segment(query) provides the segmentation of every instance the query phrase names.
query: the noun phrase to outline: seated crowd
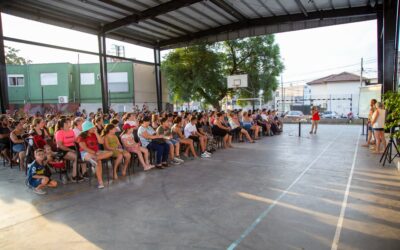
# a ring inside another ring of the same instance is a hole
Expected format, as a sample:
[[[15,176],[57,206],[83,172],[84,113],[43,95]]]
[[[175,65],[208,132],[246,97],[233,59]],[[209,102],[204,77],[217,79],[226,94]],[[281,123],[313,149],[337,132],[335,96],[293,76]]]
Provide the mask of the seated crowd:
[[[21,170],[25,170],[27,175],[27,185],[39,194],[45,194],[44,187],[57,187],[57,182],[51,179],[51,173],[58,169],[65,179],[78,182],[88,179],[91,171],[95,172],[99,188],[104,188],[103,179],[103,164],[111,163],[113,179],[118,179],[118,175],[125,176],[133,160],[136,158],[145,171],[155,168],[162,169],[172,165],[179,165],[188,160],[211,157],[219,144],[224,148],[231,148],[233,141],[254,143],[262,135],[272,136],[280,133],[284,126],[274,111],[260,110],[244,112],[240,110],[224,112],[179,112],[158,114],[147,111],[126,113],[120,114],[112,111],[108,114],[103,114],[99,108],[97,113],[78,112],[73,115],[51,114],[42,115],[38,113],[33,116],[19,113],[12,116],[8,115],[0,115],[0,150],[2,158],[11,166],[18,165]]]

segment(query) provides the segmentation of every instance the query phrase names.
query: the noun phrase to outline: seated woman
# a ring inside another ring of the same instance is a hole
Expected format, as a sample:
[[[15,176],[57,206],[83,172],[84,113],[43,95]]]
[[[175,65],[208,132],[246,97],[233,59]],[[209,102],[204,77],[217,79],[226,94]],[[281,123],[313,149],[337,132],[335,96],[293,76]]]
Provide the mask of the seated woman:
[[[236,130],[239,134],[239,141],[243,142],[243,138],[242,140],[243,135],[245,136],[247,140],[251,143],[252,143],[256,142],[252,139],[247,131],[241,127],[237,114],[231,113],[229,120],[229,124],[232,130],[231,131],[232,134],[236,132]]]
[[[123,160],[124,160],[124,164],[122,170],[122,176],[126,176],[126,170],[130,163],[131,156],[129,152],[125,150],[123,150],[118,138],[115,134],[116,130],[115,126],[111,124],[107,124],[104,129],[102,133],[102,137],[104,137],[104,149],[113,152],[113,158],[115,158],[113,170],[113,175],[115,180],[118,179],[118,174],[117,176],[118,169]]]
[[[186,150],[185,148],[184,156],[188,158],[189,156],[189,149],[193,156],[193,157],[198,158],[197,154],[194,148],[193,141],[192,139],[186,138],[185,137],[182,132],[183,128],[182,127],[183,120],[182,122],[182,117],[176,117],[173,122],[174,123],[172,127],[171,126],[172,137],[173,139],[178,140],[182,144],[187,145]]]
[[[127,113],[123,116],[123,120],[124,124],[128,123],[129,124],[132,126],[139,127],[139,123],[137,119],[137,117],[135,113]]]
[[[244,112],[243,115],[242,120],[242,124],[243,128],[247,130],[248,131],[253,131],[254,133],[254,139],[259,139],[259,136],[260,126],[254,123],[250,113]]]
[[[156,151],[156,167],[160,169],[162,169],[168,166],[169,145],[164,141],[162,140],[164,136],[158,135],[156,135],[154,130],[150,125],[150,118],[148,117],[144,117],[141,125],[138,130],[138,136],[140,139],[142,145],[147,148],[147,149]]]
[[[19,161],[20,168],[21,170],[25,168],[24,166],[25,152],[25,143],[24,138],[26,135],[25,131],[23,127],[25,123],[25,120],[26,119],[22,118],[15,122],[14,121],[14,125],[15,129],[10,133],[10,140],[11,140],[13,144],[12,149],[13,152],[17,153],[17,154]]]
[[[127,123],[123,126],[123,131],[121,135],[120,136],[122,142],[125,148],[128,152],[135,153],[137,154],[139,161],[143,167],[145,172],[146,171],[154,168],[154,165],[151,165],[149,159],[149,152],[147,148],[143,147],[138,143],[134,140],[133,131],[135,127]]]
[[[192,116],[189,123],[187,123],[184,129],[184,133],[185,137],[191,139],[195,142],[199,143],[200,145],[201,153],[202,151],[201,156],[203,158],[207,158],[211,157],[211,152],[210,154],[207,150],[206,152],[207,138],[207,137],[199,133],[196,126],[197,122],[197,118],[194,116]]]
[[[98,134],[101,134],[104,129],[104,123],[103,119],[101,115],[96,115],[95,120],[95,126],[97,130]]]
[[[214,122],[214,124],[212,128],[212,132],[214,136],[218,136],[223,137],[223,146],[224,148],[233,147],[231,143],[232,143],[232,136],[230,133],[231,129],[225,124],[224,117],[222,113],[217,113],[217,118]]]
[[[197,122],[196,126],[199,133],[202,135],[207,137],[207,144],[206,148],[207,151],[212,153],[216,151],[217,147],[217,143],[212,134],[211,127],[208,123],[208,118],[207,116],[202,114],[198,114],[197,117]]]
[[[58,152],[62,154],[64,159],[68,160],[73,162],[72,176],[72,180],[80,182],[83,181],[83,177],[78,173],[77,166],[77,158],[75,144],[75,136],[74,132],[71,128],[71,120],[67,118],[63,118],[58,121],[56,128],[55,138],[58,150]],[[82,167],[83,175],[88,178],[88,174],[86,172],[86,166],[84,164]]]
[[[161,119],[161,124],[157,129],[155,134],[164,136],[164,139],[169,146],[170,150],[170,163],[178,165],[184,162],[180,157],[180,145],[179,140],[176,140],[172,138],[171,129],[168,122],[168,119],[164,117],[164,118]]]
[[[102,167],[101,160],[111,158],[114,152],[108,151],[99,151],[99,142],[100,144],[104,143],[104,139],[97,132],[97,130],[93,123],[89,121],[85,121],[82,125],[82,131],[77,139],[79,146],[81,157],[84,161],[89,161],[95,166],[96,170],[96,174],[98,182],[98,188],[100,189],[104,188],[102,176]]]
[[[151,121],[151,126],[155,131],[160,125],[159,116],[156,114],[152,114]]]
[[[32,128],[29,132],[30,136],[32,136],[36,145],[37,148],[43,148],[47,144],[46,141],[50,139],[50,136],[48,132],[45,128],[46,123],[43,119],[39,118],[35,118],[32,122]]]

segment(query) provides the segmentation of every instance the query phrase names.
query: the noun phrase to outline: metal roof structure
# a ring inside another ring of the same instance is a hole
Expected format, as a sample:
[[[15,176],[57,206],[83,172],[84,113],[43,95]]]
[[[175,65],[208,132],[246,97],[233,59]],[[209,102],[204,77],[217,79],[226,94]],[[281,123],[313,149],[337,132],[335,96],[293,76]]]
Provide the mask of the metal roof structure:
[[[1,11],[8,14],[93,34],[104,34],[108,37],[146,47],[164,49],[180,47],[199,42],[213,42],[260,35],[340,24],[375,19],[377,10],[382,4],[382,0],[221,0],[8,0],[0,2]]]

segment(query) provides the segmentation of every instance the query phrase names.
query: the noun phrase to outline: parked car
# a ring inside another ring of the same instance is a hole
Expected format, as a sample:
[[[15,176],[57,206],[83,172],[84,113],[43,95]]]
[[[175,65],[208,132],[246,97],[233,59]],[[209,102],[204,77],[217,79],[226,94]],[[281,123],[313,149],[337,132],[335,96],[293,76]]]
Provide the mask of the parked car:
[[[289,111],[286,115],[285,117],[287,118],[298,119],[296,118],[303,119],[304,117],[304,115],[302,111]]]
[[[323,118],[334,119],[339,119],[340,117],[340,115],[334,111],[325,111],[322,115],[321,117]]]

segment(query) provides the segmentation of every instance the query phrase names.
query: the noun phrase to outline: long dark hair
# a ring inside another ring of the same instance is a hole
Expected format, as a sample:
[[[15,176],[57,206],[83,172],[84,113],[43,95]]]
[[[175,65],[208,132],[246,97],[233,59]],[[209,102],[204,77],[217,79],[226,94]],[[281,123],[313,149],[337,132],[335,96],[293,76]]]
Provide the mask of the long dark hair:
[[[110,131],[116,127],[112,124],[107,124],[103,130],[101,136],[103,137],[109,134]]]
[[[70,119],[68,118],[63,118],[59,120],[58,120],[55,130],[56,132],[64,128],[65,123],[70,122]]]
[[[89,133],[89,131],[83,131],[85,132],[81,132],[79,135],[79,137],[84,138],[82,139],[86,139],[88,137]]]

